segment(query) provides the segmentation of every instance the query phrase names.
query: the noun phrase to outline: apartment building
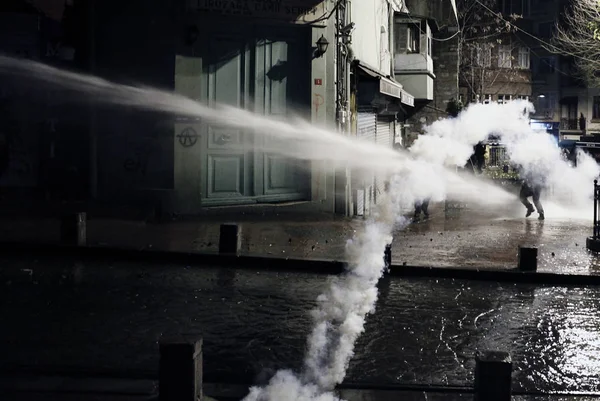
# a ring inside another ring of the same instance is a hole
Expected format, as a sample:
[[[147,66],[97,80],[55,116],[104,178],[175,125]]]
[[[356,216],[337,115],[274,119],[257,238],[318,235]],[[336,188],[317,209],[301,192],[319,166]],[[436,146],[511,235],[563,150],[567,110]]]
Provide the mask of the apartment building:
[[[474,102],[483,103],[497,102],[502,103],[515,99],[523,99],[528,100],[532,98],[532,44],[530,38],[519,30],[490,22],[486,19],[482,19],[479,24],[492,24],[492,30],[487,32],[474,26],[470,31],[466,29],[461,48],[460,91],[460,100],[465,104]],[[514,25],[527,31],[532,24],[532,12],[530,0],[500,0],[495,10],[508,19],[512,16],[519,15],[514,20]]]

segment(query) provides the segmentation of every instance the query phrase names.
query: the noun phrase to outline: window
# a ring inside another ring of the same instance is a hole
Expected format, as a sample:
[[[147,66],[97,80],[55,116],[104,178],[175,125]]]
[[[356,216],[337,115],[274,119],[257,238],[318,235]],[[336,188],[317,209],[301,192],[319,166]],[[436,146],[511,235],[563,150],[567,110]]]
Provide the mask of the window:
[[[543,38],[550,38],[554,35],[555,23],[554,21],[548,21],[546,22],[541,22],[537,24],[537,35]]]
[[[542,57],[539,59],[538,68],[538,72],[541,74],[553,74],[555,71],[555,58],[553,57]]]
[[[432,54],[432,40],[431,36],[428,36],[427,39],[427,55],[431,56]]]
[[[529,100],[529,96],[527,95],[517,95],[515,98],[519,100],[527,100],[527,101]]]
[[[420,27],[416,24],[410,24],[407,28],[407,53],[420,53]]]
[[[530,0],[500,0],[501,10],[503,14],[508,15],[514,14],[519,15],[526,17],[530,15],[531,8],[531,4]]]
[[[511,50],[510,46],[506,45],[500,45],[498,49],[498,67],[501,68],[511,68]]]
[[[463,94],[459,94],[459,103],[460,101],[463,105],[464,103],[464,96]]]
[[[518,59],[518,64],[519,68],[525,69],[529,69],[530,67],[530,49],[526,47],[521,47],[519,48]]]
[[[481,67],[491,67],[491,47],[487,45],[482,46],[484,47],[478,47],[476,53],[477,65]]]
[[[536,106],[536,115],[543,115],[546,117],[552,117],[554,113],[557,100],[557,92],[548,92],[544,94],[544,97],[539,97],[535,100]]]
[[[503,104],[509,102],[511,99],[511,95],[498,95],[498,100],[496,101],[500,104]]]
[[[531,7],[530,0],[521,0],[521,4],[522,10],[521,15],[525,16],[523,17],[527,17],[530,15],[531,11]]]
[[[484,104],[488,104],[491,103],[492,99],[492,95],[490,94],[485,94],[484,97],[483,102]]]
[[[599,119],[600,119],[600,96],[594,96],[593,98],[593,102],[592,119],[596,120]]]

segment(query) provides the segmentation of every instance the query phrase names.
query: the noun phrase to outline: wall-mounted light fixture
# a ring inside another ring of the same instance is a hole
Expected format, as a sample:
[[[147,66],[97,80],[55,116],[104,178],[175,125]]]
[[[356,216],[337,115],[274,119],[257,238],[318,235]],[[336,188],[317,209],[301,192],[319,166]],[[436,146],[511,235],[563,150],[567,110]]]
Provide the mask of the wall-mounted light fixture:
[[[314,57],[317,58],[322,57],[326,52],[328,48],[329,43],[327,39],[322,35],[321,36],[317,41],[316,44],[316,48],[314,51]]]
[[[536,97],[541,98],[545,98],[545,95],[543,93],[541,94],[540,94]]]

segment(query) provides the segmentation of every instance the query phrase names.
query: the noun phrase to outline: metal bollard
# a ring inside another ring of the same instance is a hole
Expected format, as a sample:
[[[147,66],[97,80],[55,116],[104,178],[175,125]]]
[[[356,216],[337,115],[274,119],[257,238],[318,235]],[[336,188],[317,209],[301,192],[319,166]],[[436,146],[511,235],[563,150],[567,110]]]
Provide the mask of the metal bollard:
[[[86,229],[87,227],[87,216],[85,212],[78,212],[76,213],[69,213],[61,216],[60,225],[60,241],[65,244],[79,246],[85,246],[87,241]]]
[[[234,254],[238,254],[241,248],[241,227],[233,222],[228,224],[223,224],[220,226],[219,253]]]
[[[477,353],[476,357],[475,380],[475,401],[510,401],[512,393],[511,385],[512,365],[511,357],[507,352],[499,351],[483,351]]]
[[[591,251],[596,252],[600,252],[600,226],[599,217],[600,187],[598,184],[598,180],[594,180],[594,195],[593,218],[593,235],[586,238],[586,248]]]
[[[391,244],[387,244],[385,248],[384,255],[384,260],[385,268],[387,269],[391,266],[392,262],[392,255]]]
[[[537,265],[538,249],[536,248],[523,247],[519,247],[518,256],[518,271],[534,272],[538,271],[537,270]]]
[[[166,338],[160,340],[159,348],[160,352],[159,375],[159,401],[201,401],[203,396],[202,391],[202,345],[203,341],[201,337],[186,335]]]

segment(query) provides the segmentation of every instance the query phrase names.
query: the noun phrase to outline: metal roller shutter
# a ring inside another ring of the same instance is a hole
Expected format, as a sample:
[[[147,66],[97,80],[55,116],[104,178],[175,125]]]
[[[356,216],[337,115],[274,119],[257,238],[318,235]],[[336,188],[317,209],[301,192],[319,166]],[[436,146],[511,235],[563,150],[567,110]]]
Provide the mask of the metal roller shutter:
[[[369,108],[359,108],[357,118],[357,136],[360,140],[376,142],[377,117],[372,108],[368,107]],[[361,188],[357,188],[356,195],[356,214],[360,216],[369,215],[371,210],[371,203],[374,202],[375,191],[374,180],[374,175],[371,179],[365,180],[364,184]]]
[[[375,141],[376,137],[377,117],[372,108],[358,108],[357,127],[357,137],[363,140],[368,140]]]
[[[392,134],[391,125],[392,121],[386,117],[377,117],[376,140],[377,143],[387,147],[392,147]]]

